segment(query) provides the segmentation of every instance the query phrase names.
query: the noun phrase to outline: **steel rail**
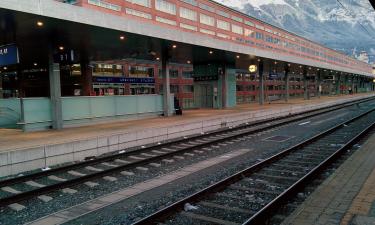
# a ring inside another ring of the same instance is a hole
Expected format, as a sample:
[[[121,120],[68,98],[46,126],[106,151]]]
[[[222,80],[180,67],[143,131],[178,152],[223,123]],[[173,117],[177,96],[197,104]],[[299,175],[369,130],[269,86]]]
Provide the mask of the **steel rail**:
[[[207,196],[225,189],[225,188],[234,183],[235,183],[267,166],[289,154],[298,150],[299,149],[328,135],[339,129],[347,124],[359,119],[375,111],[375,109],[371,109],[360,115],[341,123],[318,134],[287,149],[282,151],[237,173],[224,179],[197,192],[162,209],[132,224],[133,225],[147,225],[156,224],[164,220],[177,212],[182,211],[185,204],[197,202]],[[267,216],[267,214],[275,210],[280,203],[295,193],[294,191],[299,188],[321,169],[321,166],[325,166],[335,158],[341,152],[349,147],[370,129],[375,126],[375,121],[354,138],[325,160],[321,163],[305,176],[290,187],[270,203],[255,214],[247,221],[243,225],[257,224],[256,225],[262,224]],[[304,182],[300,184],[299,182]]]
[[[214,131],[215,132],[208,132],[202,135],[194,135],[186,139],[181,139],[163,143],[159,145],[154,145],[144,148],[140,148],[132,151],[121,153],[113,154],[108,156],[100,157],[81,162],[63,166],[40,172],[29,174],[0,181],[0,188],[3,187],[12,185],[31,180],[37,179],[58,173],[64,172],[75,169],[97,164],[104,162],[112,161],[116,159],[121,158],[127,157],[135,154],[139,154],[166,147],[184,142],[192,141],[195,139],[199,139],[215,135],[218,135],[230,131],[234,131],[258,126],[264,123],[268,123],[278,121],[280,121],[302,115],[312,113],[311,115],[307,115],[303,117],[299,117],[286,121],[282,123],[274,124],[265,127],[260,130],[256,130],[259,132],[267,129],[271,129],[275,127],[294,122],[337,110],[354,105],[370,101],[375,99],[372,95],[371,97],[344,103],[332,106],[329,106],[318,109],[311,110],[304,112],[289,115],[281,117],[267,119],[248,124],[238,126],[232,129],[226,128]],[[211,141],[206,143],[211,144]],[[193,147],[199,147],[198,145]]]
[[[220,142],[224,142],[228,140],[251,134],[256,133],[276,127],[285,124],[294,122],[300,120],[307,118],[305,117],[301,118],[297,118],[285,121],[284,121],[257,129],[248,131],[241,133],[235,134],[215,140],[204,143],[199,144],[174,151],[141,160],[105,170],[88,174],[84,176],[75,178],[65,181],[43,187],[38,188],[9,196],[0,199],[0,207],[26,200],[33,198],[33,197],[49,193],[58,190],[81,184],[87,181],[106,176],[107,175],[123,171],[123,170],[132,169],[136,167],[146,165],[152,162],[161,160],[161,159],[187,152],[192,151],[193,149],[206,147]],[[345,104],[338,109],[344,108],[352,105],[361,103],[366,102],[372,100],[372,98],[363,100],[361,100]],[[15,178],[20,179],[23,180],[16,183],[31,180],[28,176]],[[116,154],[122,157],[126,155],[133,155],[135,152],[127,152],[129,153]],[[310,117],[326,113],[328,112],[318,112],[318,113],[306,116]],[[38,176],[38,178],[46,176],[52,174],[45,171],[48,173],[43,172],[43,176]],[[225,132],[232,131],[234,129],[226,129]],[[69,167],[69,169],[64,168],[63,172],[73,168]],[[89,164],[85,164],[83,166],[92,165],[90,161]],[[337,109],[330,109],[329,112]],[[159,145],[156,147],[161,148],[161,146]],[[142,153],[138,151],[137,151],[137,154]],[[83,167],[81,164],[79,168]],[[113,159],[119,158],[118,156]],[[209,135],[213,135],[212,133]],[[57,172],[51,173],[53,174]]]

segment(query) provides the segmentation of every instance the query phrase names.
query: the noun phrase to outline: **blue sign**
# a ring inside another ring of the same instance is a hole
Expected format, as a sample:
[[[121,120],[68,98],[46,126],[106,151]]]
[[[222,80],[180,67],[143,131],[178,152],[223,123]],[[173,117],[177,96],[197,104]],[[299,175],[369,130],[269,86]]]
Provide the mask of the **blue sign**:
[[[10,44],[12,45],[8,45],[2,46],[0,48],[0,66],[4,66],[11,65],[19,63],[18,49],[16,45],[14,44]]]
[[[98,83],[138,83],[147,84],[151,84],[155,83],[155,79],[153,78],[143,78],[125,77],[100,77],[96,76],[94,77],[93,78],[93,82]]]
[[[277,79],[280,75],[276,73],[270,73],[269,75],[269,79],[272,80],[273,79]]]

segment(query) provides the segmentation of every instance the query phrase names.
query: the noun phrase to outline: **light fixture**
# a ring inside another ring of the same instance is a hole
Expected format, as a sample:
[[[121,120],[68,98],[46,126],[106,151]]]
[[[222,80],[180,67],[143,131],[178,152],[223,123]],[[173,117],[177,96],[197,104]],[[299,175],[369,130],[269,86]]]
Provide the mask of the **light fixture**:
[[[259,62],[262,60],[260,59],[256,60]]]
[[[298,66],[301,68],[302,68],[302,65]]]
[[[41,21],[37,21],[36,25],[37,23],[37,26],[41,27],[45,24]]]
[[[189,60],[186,62],[189,64],[192,62]]]
[[[317,72],[318,71],[321,69],[317,68]]]
[[[159,56],[158,58],[157,56],[156,60],[160,60]]]
[[[124,40],[125,38],[125,36],[120,36],[120,40]]]
[[[176,48],[177,48],[177,45],[174,45],[171,47]]]
[[[238,59],[241,57],[238,55],[235,57]]]
[[[64,47],[63,46],[59,46],[59,50],[62,50],[60,51],[64,50]]]
[[[311,70],[311,67],[309,67],[309,70]]]
[[[277,62],[277,61],[275,61],[274,63],[276,66]]]
[[[288,66],[290,67],[291,65],[289,62]]]
[[[209,54],[213,54],[213,51],[209,51]]]
[[[3,67],[4,71],[5,70],[9,69],[7,67]]]
[[[35,66],[39,65],[37,63],[33,63],[34,67]]]

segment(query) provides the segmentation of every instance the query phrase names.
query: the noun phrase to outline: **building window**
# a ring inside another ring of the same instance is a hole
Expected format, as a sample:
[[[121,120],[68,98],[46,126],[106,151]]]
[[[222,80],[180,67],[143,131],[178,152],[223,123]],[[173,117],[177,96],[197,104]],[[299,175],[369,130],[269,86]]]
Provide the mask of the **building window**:
[[[110,3],[104,2],[106,1],[96,0],[88,0],[88,3],[92,5],[98,6],[104,8],[116,11],[121,11],[121,6]]]
[[[150,8],[151,7],[151,3],[150,0],[125,0],[131,3],[139,5]]]
[[[215,32],[210,30],[204,29],[201,28],[200,31],[202,33],[211,35],[215,35]]]
[[[256,32],[256,39],[264,40],[263,39],[263,34],[258,32]]]
[[[233,16],[231,18],[236,21],[239,22],[243,22],[243,19],[239,17],[231,15]]]
[[[184,2],[191,5],[196,6],[197,6],[197,2],[194,0],[181,0]]]
[[[245,23],[247,25],[254,27],[254,23],[250,21],[245,20],[244,24]]]
[[[243,28],[240,26],[239,26],[232,24],[232,32],[234,32],[234,33],[243,35]]]
[[[93,67],[93,75],[96,76],[123,76],[123,68],[121,65],[105,64],[94,64]]]
[[[230,23],[226,22],[227,21],[217,20],[217,28],[225,30],[228,30],[229,32],[230,28]]]
[[[197,13],[194,11],[186,8],[180,7],[180,17],[183,18],[190,20],[196,21],[197,19]]]
[[[176,94],[179,93],[179,86],[177,85],[170,85],[170,93]]]
[[[171,20],[164,18],[156,16],[156,21],[167,24],[176,26],[176,21]]]
[[[195,31],[197,31],[197,27],[182,23],[180,23],[180,27],[183,28]]]
[[[212,12],[215,12],[215,9],[211,7],[201,3],[199,4],[199,8]]]
[[[217,14],[227,18],[230,18],[230,15],[228,13],[218,10],[217,9]]]
[[[204,14],[200,14],[200,22],[203,24],[211,26],[214,26],[215,22],[215,19],[212,17],[208,16]]]
[[[140,17],[147,19],[152,19],[152,16],[150,14],[135,10],[134,9],[126,8],[126,14],[127,14]]]
[[[248,37],[254,37],[254,33],[255,33],[253,30],[247,29],[245,27],[244,31],[244,35]]]
[[[154,69],[150,67],[136,66],[129,66],[129,77],[154,77]]]
[[[217,33],[217,36],[222,38],[229,39],[230,39],[230,36],[225,34]]]
[[[163,12],[171,14],[176,15],[176,5],[172,3],[168,2],[164,0],[156,0],[155,2],[155,6],[156,10],[162,11]]]
[[[183,93],[193,93],[194,91],[194,86],[192,85],[184,85],[183,88]]]
[[[193,78],[193,71],[183,71],[182,74],[183,78],[189,79]]]
[[[172,78],[178,78],[178,70],[170,69],[169,72],[169,77]]]
[[[265,28],[263,26],[256,24],[255,26],[257,29],[264,30]]]

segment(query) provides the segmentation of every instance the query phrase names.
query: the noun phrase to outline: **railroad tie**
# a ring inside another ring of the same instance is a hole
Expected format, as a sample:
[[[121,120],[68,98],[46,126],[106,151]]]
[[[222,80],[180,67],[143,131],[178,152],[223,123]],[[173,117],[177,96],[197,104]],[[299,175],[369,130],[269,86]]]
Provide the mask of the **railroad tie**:
[[[14,194],[18,194],[22,193],[22,192],[11,187],[7,186],[6,187],[2,187],[1,190],[6,192]]]
[[[166,163],[172,163],[175,161],[172,159],[163,159],[162,161]]]
[[[32,187],[34,187],[41,188],[47,186],[42,184],[41,184],[34,181],[29,181],[25,182],[26,184]]]
[[[99,185],[99,184],[94,182],[88,181],[89,182],[85,182],[84,184],[89,187],[91,187],[91,188]]]
[[[69,174],[75,176],[85,176],[87,175],[76,171],[70,170],[72,171],[68,171]]]
[[[192,156],[191,157],[195,155],[191,153],[184,153],[184,155],[188,156]]]
[[[157,163],[149,163],[150,166],[157,167],[155,168],[161,167],[161,164]]]
[[[49,196],[45,195],[41,195],[37,197],[39,198],[38,199],[42,200],[44,202],[48,202],[52,200],[53,200],[53,198]]]
[[[156,155],[145,153],[141,153],[142,156],[149,157],[155,157]]]
[[[158,154],[166,154],[166,152],[155,150],[154,150],[151,152]]]
[[[136,167],[137,170],[144,171],[148,171],[149,169],[145,167]]]
[[[54,175],[50,175],[52,176],[48,176],[48,179],[61,182],[67,181],[67,179],[61,178]]]
[[[204,153],[204,151],[194,150],[195,153],[202,154]]]
[[[173,156],[173,158],[181,160],[185,159],[185,157],[181,156]]]
[[[11,209],[17,212],[18,212],[26,208],[25,206],[17,203],[12,203],[14,204],[10,204],[9,207]]]
[[[135,174],[133,172],[127,171],[123,171],[119,173],[125,176],[132,176]]]
[[[119,159],[115,159],[114,162],[124,164],[129,164],[130,162],[125,160]]]
[[[119,166],[117,165],[105,162],[101,163],[101,164],[108,167],[113,167],[114,168]]]
[[[77,190],[69,188],[66,188],[62,189],[62,192],[66,194],[74,194],[78,192]]]
[[[104,176],[103,179],[107,181],[113,182],[119,180],[115,177],[109,176]]]
[[[85,166],[85,169],[96,172],[100,172],[104,170],[102,169],[96,168],[91,166],[87,166],[86,168]]]
[[[129,156],[129,158],[137,160],[143,160],[146,158],[135,156]]]

